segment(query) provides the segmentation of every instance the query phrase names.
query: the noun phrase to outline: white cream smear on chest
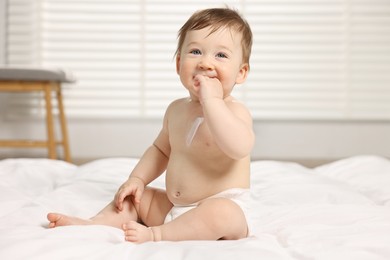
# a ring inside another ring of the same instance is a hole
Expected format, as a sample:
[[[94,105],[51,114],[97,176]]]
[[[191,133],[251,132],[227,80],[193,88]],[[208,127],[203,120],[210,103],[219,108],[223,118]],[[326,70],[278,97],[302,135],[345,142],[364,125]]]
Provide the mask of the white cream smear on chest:
[[[204,120],[204,118],[202,117],[196,117],[191,127],[189,133],[188,131],[186,142],[187,146],[189,146],[191,145],[193,140],[195,136],[197,131],[198,131],[199,127],[202,123]]]

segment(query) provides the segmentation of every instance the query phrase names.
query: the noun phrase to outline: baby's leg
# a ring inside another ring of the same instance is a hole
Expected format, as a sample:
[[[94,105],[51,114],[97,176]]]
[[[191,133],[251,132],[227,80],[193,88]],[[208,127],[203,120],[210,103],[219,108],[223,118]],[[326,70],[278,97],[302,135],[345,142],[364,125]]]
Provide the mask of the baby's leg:
[[[50,228],[59,227],[57,226],[77,225],[91,225],[93,224],[91,220],[89,219],[84,219],[66,215],[58,213],[48,213],[47,218],[49,221],[49,223],[48,227]]]
[[[49,228],[52,228],[60,226],[75,225],[106,225],[121,228],[121,225],[127,221],[132,220],[138,220],[138,215],[134,205],[130,198],[126,198],[123,204],[123,210],[119,212],[113,201],[109,204],[95,216],[89,219],[85,219],[67,215],[56,213],[48,213],[47,218],[49,221]]]
[[[139,211],[140,222],[144,223],[145,225],[140,224],[136,221],[131,220],[126,223],[122,225],[122,227],[125,233],[125,240],[132,242],[142,243],[143,242],[156,240],[153,236],[152,229],[154,229],[154,226],[159,226],[163,224],[166,216],[173,206],[173,204],[169,200],[167,196],[165,191],[156,190],[153,195],[149,203],[149,208],[141,207]]]
[[[248,231],[245,215],[239,206],[231,200],[223,198],[212,198],[204,201],[197,207],[185,213],[174,220],[166,224],[149,228],[144,227],[135,222],[127,223],[124,227],[127,240],[135,242],[143,242],[152,240],[156,241],[163,240],[177,241],[186,240],[207,240],[230,239],[238,239],[247,237]]]
[[[152,199],[157,189],[147,188],[144,192],[140,204],[134,204],[131,197],[126,198],[123,204],[123,210],[119,211],[113,201],[109,204],[101,211],[95,216],[89,219],[84,219],[65,215],[57,213],[49,213],[47,217],[49,221],[49,227],[52,228],[60,226],[71,225],[106,225],[115,227],[122,228],[123,223],[130,221],[138,221],[141,213],[145,214],[145,209],[149,209]],[[158,190],[158,193],[164,193],[166,192]]]

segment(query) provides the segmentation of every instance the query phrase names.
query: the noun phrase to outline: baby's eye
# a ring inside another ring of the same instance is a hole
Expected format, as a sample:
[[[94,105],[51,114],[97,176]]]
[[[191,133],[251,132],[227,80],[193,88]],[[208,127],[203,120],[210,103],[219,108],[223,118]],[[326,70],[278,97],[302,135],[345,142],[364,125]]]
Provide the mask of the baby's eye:
[[[193,49],[195,50],[191,50],[190,53],[196,55],[200,55],[201,53],[201,51],[197,49]]]
[[[223,53],[218,53],[216,56],[219,58],[227,58],[227,55]]]

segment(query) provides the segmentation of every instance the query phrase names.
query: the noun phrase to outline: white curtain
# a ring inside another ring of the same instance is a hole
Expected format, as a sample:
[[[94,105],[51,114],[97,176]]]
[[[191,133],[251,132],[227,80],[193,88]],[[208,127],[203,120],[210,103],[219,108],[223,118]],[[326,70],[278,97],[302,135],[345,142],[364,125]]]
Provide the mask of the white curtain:
[[[65,106],[69,117],[161,118],[166,107],[172,100],[187,95],[176,74],[174,58],[177,31],[193,12],[201,8],[230,6],[239,10],[247,19],[251,25],[254,36],[254,41],[249,78],[245,84],[236,87],[234,95],[248,105],[255,119],[354,120],[390,120],[390,0],[235,0],[216,1],[132,0],[7,0],[6,64],[34,64],[67,68],[72,70],[79,80],[76,84],[65,88]],[[40,113],[41,102],[32,102],[19,94],[9,101],[9,113],[19,114],[28,113]]]

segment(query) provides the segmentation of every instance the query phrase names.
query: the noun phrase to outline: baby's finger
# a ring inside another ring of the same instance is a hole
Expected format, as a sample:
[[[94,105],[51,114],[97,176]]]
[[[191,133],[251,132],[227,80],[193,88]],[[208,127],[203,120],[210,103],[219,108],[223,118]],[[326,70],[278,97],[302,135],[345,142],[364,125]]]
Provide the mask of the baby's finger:
[[[119,193],[117,197],[115,202],[116,206],[120,212],[123,208],[123,201],[124,199],[122,193]]]
[[[199,74],[195,76],[195,82],[196,82],[198,86],[205,82],[205,76]]]
[[[137,189],[135,193],[134,198],[135,203],[139,204],[141,200],[142,195],[142,191],[139,189]]]

